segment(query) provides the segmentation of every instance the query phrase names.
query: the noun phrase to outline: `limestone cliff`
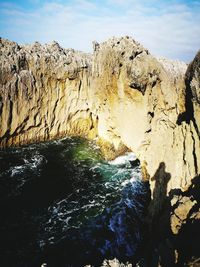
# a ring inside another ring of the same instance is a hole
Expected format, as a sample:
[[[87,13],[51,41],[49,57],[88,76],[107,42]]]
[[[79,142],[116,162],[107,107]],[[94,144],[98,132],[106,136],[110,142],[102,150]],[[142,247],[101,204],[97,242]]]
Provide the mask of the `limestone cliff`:
[[[88,104],[90,96],[89,89],[89,81],[91,65],[91,56],[72,50],[67,50],[63,49],[55,42],[50,45],[42,46],[38,43],[28,46],[21,46],[6,40],[0,40],[1,54],[1,63],[0,82],[1,86],[0,93],[0,115],[0,140],[1,146],[20,144],[42,140],[50,139],[56,136],[62,136],[76,128],[77,134],[80,130],[79,125],[79,120],[82,120],[82,131],[88,130],[87,127],[92,128],[90,114],[86,111],[89,109]]]
[[[200,94],[200,53],[187,68],[186,63],[154,57],[144,48],[130,37],[110,39],[106,42],[99,44],[95,42],[93,55],[62,48],[56,43],[42,46],[38,42],[33,45],[22,46],[4,39],[0,39],[0,55],[1,59],[0,78],[0,146],[4,147],[38,141],[71,134],[95,138],[101,144],[110,144],[117,150],[123,145],[134,151],[141,162],[144,179],[149,179],[152,195],[152,199],[149,210],[149,221],[158,220],[168,224],[172,236],[180,233],[182,226],[189,222],[199,220],[199,201],[194,190],[200,183]],[[165,232],[162,239],[165,240]]]

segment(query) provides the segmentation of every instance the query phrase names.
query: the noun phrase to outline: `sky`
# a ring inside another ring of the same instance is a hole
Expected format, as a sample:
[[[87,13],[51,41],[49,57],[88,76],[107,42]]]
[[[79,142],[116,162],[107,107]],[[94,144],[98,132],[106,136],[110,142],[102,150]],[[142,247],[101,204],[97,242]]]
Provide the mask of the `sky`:
[[[28,0],[24,1],[20,0],[0,0],[0,36],[19,43],[20,44],[32,43],[36,41],[43,43],[48,43],[54,40],[58,42],[62,47],[85,51],[86,52],[92,52],[92,41],[102,42],[113,36],[123,36],[127,35],[131,36],[138,41],[154,55],[190,62],[200,48],[200,0],[97,0],[64,0]]]

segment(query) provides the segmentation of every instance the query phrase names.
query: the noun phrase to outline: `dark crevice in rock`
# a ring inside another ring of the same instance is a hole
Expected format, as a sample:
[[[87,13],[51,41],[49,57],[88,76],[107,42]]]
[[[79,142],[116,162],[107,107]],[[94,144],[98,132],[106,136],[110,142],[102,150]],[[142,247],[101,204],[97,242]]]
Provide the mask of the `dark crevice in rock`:
[[[29,118],[29,116],[27,116],[23,121],[15,130],[12,135],[9,136],[12,137],[13,137],[19,134],[23,133],[24,128],[26,127],[26,123],[28,122]]]
[[[3,105],[4,107],[3,101],[3,99],[0,95],[0,117],[3,111]]]
[[[130,88],[135,89],[139,91],[144,95],[146,90],[146,84],[136,83],[138,82],[132,82],[129,86]]]
[[[53,115],[51,123],[51,130],[53,128],[56,117],[55,112],[58,105],[59,100],[58,98],[55,102],[54,107],[52,113]],[[37,114],[36,115],[37,117]]]
[[[15,64],[14,63],[11,67],[11,71],[13,74],[17,72],[17,68]]]
[[[9,110],[8,125],[9,130],[11,127],[12,120],[13,118],[13,100],[12,102],[10,95],[9,98]]]
[[[28,62],[27,62],[25,54],[22,54],[19,59],[18,66],[19,71],[23,70],[27,70],[28,68]]]
[[[194,114],[194,103],[196,103],[200,104],[200,99],[198,91],[198,84],[195,88],[192,84],[193,79],[199,80],[196,82],[199,82],[200,62],[200,51],[199,51],[193,61],[189,65],[185,75],[186,94],[185,99],[186,105],[185,103],[186,109],[186,111],[178,116],[177,123],[179,125],[184,121],[189,124],[190,120],[192,120],[198,136],[200,136],[200,133],[197,124]]]
[[[199,137],[200,135],[200,133],[197,124],[196,119],[194,115],[193,101],[196,101],[196,99],[194,95],[193,94],[191,87],[191,79],[188,79],[187,75],[185,80],[186,86],[186,110],[183,114],[179,114],[181,115],[179,116],[177,122],[179,126],[183,120],[184,121],[189,124],[190,120],[192,120],[196,131]]]
[[[136,57],[144,52],[142,51],[136,51],[135,53],[135,57]]]
[[[186,138],[184,130],[186,130],[186,128],[183,130],[182,128],[183,142],[183,156],[182,154],[183,158],[184,165],[187,165],[187,162],[185,158],[186,150],[186,141],[185,136]]]
[[[156,81],[153,81],[152,86],[153,87],[155,87],[157,83],[157,79]]]
[[[5,134],[0,137],[0,143],[3,147],[5,144],[5,147],[7,142],[8,142],[9,139],[8,139],[10,131],[9,128],[5,133]],[[6,144],[5,141],[4,143],[3,140],[4,142],[6,139]]]
[[[91,123],[90,130],[92,130],[94,128],[93,115],[91,111],[90,114],[91,115],[89,115]]]
[[[150,118],[154,118],[154,112],[148,112],[148,116],[149,115],[152,117]]]
[[[195,173],[198,173],[198,168],[197,159],[195,145],[195,138],[194,138],[192,130],[190,129],[192,139],[193,143],[193,151],[192,149],[193,157],[194,161]]]
[[[22,130],[21,133],[21,134],[25,133],[34,128],[35,128],[39,127],[42,123],[42,120],[40,120],[38,124],[29,126],[26,130]]]
[[[190,80],[189,82],[186,78],[185,80],[186,88],[186,94],[185,99],[186,105],[185,103],[186,109],[187,110],[183,113],[179,114],[178,118],[177,119],[177,124],[180,125],[184,120],[188,125],[190,121],[190,120],[194,120],[194,112],[192,100],[193,97],[192,92],[190,85]]]

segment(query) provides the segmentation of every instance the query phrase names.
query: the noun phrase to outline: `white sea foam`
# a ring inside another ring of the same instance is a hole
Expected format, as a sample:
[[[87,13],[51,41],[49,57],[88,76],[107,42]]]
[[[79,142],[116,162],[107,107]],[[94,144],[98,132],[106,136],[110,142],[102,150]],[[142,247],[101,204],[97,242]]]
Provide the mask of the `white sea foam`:
[[[70,217],[67,217],[64,221],[66,225],[68,225],[70,220],[71,220],[72,217],[68,216]]]
[[[109,161],[109,164],[114,165],[123,165],[129,162],[130,161],[134,161],[136,158],[135,154],[132,152],[128,152],[124,155],[120,156],[115,159],[111,161]]]
[[[11,167],[9,170],[11,174],[10,175],[11,177],[15,177],[14,176],[19,174],[22,172],[23,172],[24,168],[24,165],[20,165],[20,166]]]
[[[126,180],[121,183],[121,184],[123,187],[130,183],[130,180]]]
[[[39,154],[35,154],[31,159],[23,159],[24,163],[24,164],[16,166],[10,168],[7,172],[9,172],[11,177],[13,177],[24,172],[25,170],[29,169],[34,170],[38,169],[38,168],[42,163],[46,162],[46,161],[45,157]]]

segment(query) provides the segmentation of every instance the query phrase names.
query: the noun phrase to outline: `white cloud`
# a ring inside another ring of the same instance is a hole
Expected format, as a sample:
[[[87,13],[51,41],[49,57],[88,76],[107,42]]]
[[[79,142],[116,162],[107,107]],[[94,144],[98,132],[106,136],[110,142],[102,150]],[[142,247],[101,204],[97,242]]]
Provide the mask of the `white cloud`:
[[[49,42],[53,40],[57,40],[65,47],[72,47],[76,49],[88,51],[91,49],[93,40],[102,41],[112,36],[128,35],[132,36],[150,50],[150,52],[156,55],[182,59],[187,61],[192,59],[196,52],[200,47],[200,18],[198,15],[200,7],[197,3],[193,8],[182,3],[166,5],[164,1],[160,1],[155,0],[150,3],[157,3],[157,5],[149,5],[147,0],[129,0],[125,1],[119,0],[112,0],[102,1],[103,5],[99,5],[96,1],[82,0],[77,0],[65,5],[62,1],[47,2],[43,2],[42,6],[36,10],[28,12],[15,6],[7,5],[2,5],[1,12],[1,22],[2,26],[1,35],[12,40],[22,43],[32,42],[36,40],[43,42]]]

